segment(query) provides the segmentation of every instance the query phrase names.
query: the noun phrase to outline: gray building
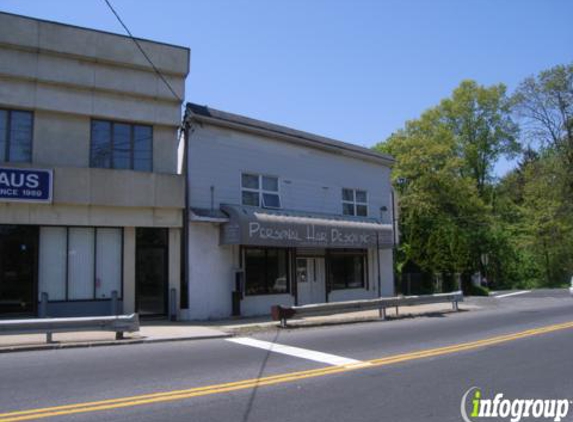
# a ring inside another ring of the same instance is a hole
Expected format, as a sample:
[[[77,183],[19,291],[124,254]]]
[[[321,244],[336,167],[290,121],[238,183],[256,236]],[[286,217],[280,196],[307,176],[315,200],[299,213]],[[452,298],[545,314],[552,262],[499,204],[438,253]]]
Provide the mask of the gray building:
[[[112,293],[117,292],[124,312],[138,311],[142,314],[166,314],[168,307],[168,288],[180,290],[180,248],[184,195],[184,178],[178,174],[178,129],[181,119],[181,103],[164,84],[129,37],[0,12],[0,316],[37,313],[39,296],[46,292],[49,299],[48,313],[53,316],[102,314],[109,313]],[[138,41],[180,97],[184,99],[184,82],[189,70],[189,49],[147,40]]]
[[[188,134],[187,156],[189,217],[189,308],[185,316],[190,319],[218,318],[227,316],[268,314],[272,305],[291,305],[378,297],[394,293],[392,258],[393,238],[393,204],[390,177],[393,158],[364,148],[304,132],[188,103],[185,121]]]

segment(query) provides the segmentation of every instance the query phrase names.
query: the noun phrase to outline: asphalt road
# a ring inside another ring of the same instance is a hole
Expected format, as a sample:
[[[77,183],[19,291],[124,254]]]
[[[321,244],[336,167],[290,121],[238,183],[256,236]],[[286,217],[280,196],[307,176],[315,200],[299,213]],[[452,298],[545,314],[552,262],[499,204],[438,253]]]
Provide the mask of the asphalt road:
[[[505,297],[477,298],[470,301],[481,306],[480,310],[386,321],[263,332],[246,339],[247,345],[221,339],[215,340],[14,353],[0,355],[0,420],[163,421],[414,421],[461,421],[460,404],[463,394],[473,386],[481,387],[484,398],[500,393],[513,398],[573,399],[573,299],[566,290],[538,291]],[[265,347],[266,342],[299,348],[270,351],[253,346]],[[345,359],[340,367],[332,363],[335,358]],[[569,419],[573,421],[573,404]],[[32,413],[11,413],[28,410]]]

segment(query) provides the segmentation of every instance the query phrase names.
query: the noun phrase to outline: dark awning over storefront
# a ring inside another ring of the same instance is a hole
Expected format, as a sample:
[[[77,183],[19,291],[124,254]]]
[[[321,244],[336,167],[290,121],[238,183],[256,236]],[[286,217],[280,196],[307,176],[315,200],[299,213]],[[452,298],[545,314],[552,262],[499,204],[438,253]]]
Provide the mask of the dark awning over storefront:
[[[273,210],[233,205],[222,205],[221,209],[229,216],[229,222],[221,225],[220,244],[233,244],[284,247],[358,248],[389,248],[393,246],[393,232],[391,224],[384,224],[376,219],[279,210]]]

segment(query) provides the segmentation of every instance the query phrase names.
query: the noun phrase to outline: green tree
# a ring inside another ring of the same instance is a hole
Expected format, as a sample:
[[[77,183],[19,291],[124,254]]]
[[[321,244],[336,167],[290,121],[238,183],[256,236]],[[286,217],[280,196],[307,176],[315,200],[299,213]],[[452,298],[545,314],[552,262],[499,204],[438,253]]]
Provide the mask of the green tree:
[[[442,118],[453,134],[459,152],[465,163],[464,168],[468,175],[472,177],[482,198],[486,197],[487,184],[492,182],[492,172],[495,164],[501,156],[515,156],[520,150],[520,145],[517,140],[518,127],[511,118],[511,105],[506,95],[506,87],[502,84],[486,87],[478,85],[475,81],[464,81],[454,91],[451,98],[443,99],[439,107]]]
[[[567,169],[556,150],[547,150],[540,159],[527,165],[524,171],[525,175],[524,194],[522,209],[523,215],[521,230],[521,245],[524,249],[535,252],[532,256],[539,270],[539,278],[543,278],[543,285],[554,286],[565,283],[573,273],[573,209],[569,201],[565,200],[567,188]]]
[[[399,265],[408,262],[414,262],[424,270],[430,273],[453,273],[466,271],[472,267],[475,246],[482,236],[483,218],[486,206],[480,197],[473,179],[465,172],[465,161],[459,154],[457,139],[450,126],[443,118],[442,110],[438,106],[425,112],[419,119],[407,122],[405,128],[392,135],[386,142],[375,146],[378,150],[394,155],[397,160],[393,173],[393,179],[400,198],[400,211],[401,243]]]
[[[512,98],[514,104],[525,133],[529,142],[543,148],[551,148],[555,150],[569,168],[573,169],[573,64],[556,66],[550,69],[541,72],[536,76],[529,77],[522,82]],[[568,175],[569,197],[573,194],[573,171]]]
[[[399,197],[401,242],[397,256],[399,269],[406,263],[414,263],[428,273],[470,273],[487,270],[488,279],[498,288],[509,287],[557,286],[567,282],[573,273],[573,165],[572,66],[559,66],[524,81],[509,102],[504,85],[484,87],[472,81],[463,81],[450,96],[414,120],[406,122],[405,126],[374,148],[395,156],[397,160],[393,173],[394,185]],[[512,105],[516,110],[527,145],[517,168],[497,181],[492,174],[495,163],[502,156],[514,156],[521,150],[517,138],[521,129],[512,119]],[[489,256],[489,263],[485,269],[479,259],[485,251]]]

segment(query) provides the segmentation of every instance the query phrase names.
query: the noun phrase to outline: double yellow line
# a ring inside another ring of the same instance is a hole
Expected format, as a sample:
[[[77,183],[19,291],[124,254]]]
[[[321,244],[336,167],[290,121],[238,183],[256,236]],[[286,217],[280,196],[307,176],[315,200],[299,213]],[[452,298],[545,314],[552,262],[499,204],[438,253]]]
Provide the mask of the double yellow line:
[[[253,379],[194,388],[97,401],[11,412],[0,414],[0,422],[21,421],[82,413],[93,412],[180,400],[196,397],[279,384],[361,369],[384,366],[398,363],[460,352],[557,331],[573,328],[573,321],[570,322],[532,329],[516,333],[448,346],[395,355],[348,365],[338,366],[288,373]]]

